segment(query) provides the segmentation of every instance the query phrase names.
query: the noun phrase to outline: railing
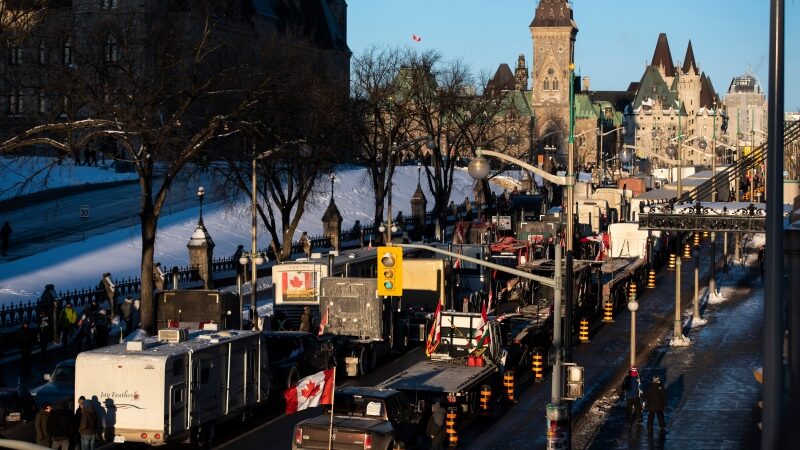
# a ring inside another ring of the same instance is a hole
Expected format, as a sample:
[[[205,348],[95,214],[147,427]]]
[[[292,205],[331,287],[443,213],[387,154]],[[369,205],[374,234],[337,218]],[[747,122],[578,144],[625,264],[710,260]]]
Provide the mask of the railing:
[[[33,322],[44,307],[49,315],[53,310],[53,305],[43,305],[40,299],[27,299],[14,304],[0,305],[0,334],[7,334],[24,322]],[[59,312],[69,303],[79,312],[93,301],[101,303],[107,300],[106,292],[99,286],[88,288],[60,291],[54,296]],[[341,248],[355,248],[367,245],[370,240],[379,242],[381,234],[375,224],[343,231],[340,236]],[[137,276],[114,280],[115,288],[115,296],[117,301],[128,296],[136,298],[140,294],[141,280]],[[420,227],[419,217],[402,216],[402,224],[393,237],[401,237],[405,230],[414,230],[419,237],[432,237],[423,234],[427,225],[433,224],[434,215],[430,211],[425,214],[425,226]],[[214,258],[211,263],[211,273],[220,273],[236,271],[239,264],[238,259],[232,256]],[[180,286],[200,281],[196,267],[177,267],[178,282]],[[444,228],[467,215],[467,206],[463,203],[459,205],[451,205],[448,209],[447,222]],[[331,238],[327,236],[313,236],[308,238],[312,249],[317,250],[332,249]],[[291,251],[293,257],[304,253],[303,241],[292,242]],[[170,287],[173,281],[173,267],[164,274],[164,287]],[[262,250],[274,261],[274,252],[269,248]],[[474,202],[471,206],[472,210],[478,211]],[[50,317],[50,324],[59,318]]]

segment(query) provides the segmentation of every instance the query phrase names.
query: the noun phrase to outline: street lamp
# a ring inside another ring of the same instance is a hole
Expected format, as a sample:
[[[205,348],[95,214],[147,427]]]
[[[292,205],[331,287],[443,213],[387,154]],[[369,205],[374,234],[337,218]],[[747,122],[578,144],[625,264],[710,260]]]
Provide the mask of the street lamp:
[[[197,192],[197,196],[199,200],[200,209],[199,212],[199,225],[203,225],[203,201],[205,193],[205,190],[203,186],[199,186]]]
[[[626,133],[626,127],[624,124],[614,128],[606,132],[603,132],[603,128],[604,120],[600,119],[600,127],[596,129],[596,133],[599,139],[598,156],[598,164],[600,163],[600,159],[602,159],[603,176],[605,177],[607,173],[606,161],[605,154],[603,150],[604,137],[609,134],[616,132],[624,136]],[[617,139],[619,142],[619,134]]]
[[[631,323],[630,346],[630,367],[636,367],[636,313],[639,307],[636,297],[635,291],[630,293],[629,300],[627,306],[631,314]]]

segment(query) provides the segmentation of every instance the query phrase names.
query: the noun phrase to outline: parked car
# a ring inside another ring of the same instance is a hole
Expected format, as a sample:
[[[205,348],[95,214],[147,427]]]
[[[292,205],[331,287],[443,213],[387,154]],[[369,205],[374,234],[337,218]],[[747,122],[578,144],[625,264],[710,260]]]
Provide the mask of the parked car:
[[[271,331],[264,333],[267,341],[267,349],[271,366],[272,388],[279,390],[284,390],[304,377],[335,366],[335,354],[333,346],[329,341],[321,341],[314,335],[308,332],[292,331]]]
[[[0,390],[0,416],[0,436],[10,439],[25,440],[30,441],[33,437],[34,433],[33,422],[37,411],[36,406],[30,392],[23,388],[2,387]]]
[[[418,411],[422,407],[416,408],[410,404],[404,394],[396,390],[365,387],[348,387],[336,390],[333,403],[333,431],[330,435],[331,415],[329,406],[321,416],[300,422],[295,427],[293,436],[292,449],[317,449],[328,448],[329,435],[333,440],[333,448],[359,448],[381,450],[394,450],[402,442],[402,448],[416,448],[418,436],[425,430],[420,429],[421,415]]]
[[[48,382],[31,390],[31,394],[35,401],[37,408],[41,408],[46,402],[55,405],[64,401],[71,408],[70,404],[73,400],[74,396],[75,374],[75,359],[62,360],[57,364],[52,374],[45,374],[44,379]]]

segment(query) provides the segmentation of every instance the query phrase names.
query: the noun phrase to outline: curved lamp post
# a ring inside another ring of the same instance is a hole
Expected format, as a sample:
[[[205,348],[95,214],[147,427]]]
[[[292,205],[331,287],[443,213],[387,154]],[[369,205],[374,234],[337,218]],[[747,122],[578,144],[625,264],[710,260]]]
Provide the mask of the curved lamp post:
[[[631,293],[627,306],[631,314],[631,324],[630,347],[630,367],[636,367],[636,312],[638,311],[639,305],[636,299],[636,293]]]

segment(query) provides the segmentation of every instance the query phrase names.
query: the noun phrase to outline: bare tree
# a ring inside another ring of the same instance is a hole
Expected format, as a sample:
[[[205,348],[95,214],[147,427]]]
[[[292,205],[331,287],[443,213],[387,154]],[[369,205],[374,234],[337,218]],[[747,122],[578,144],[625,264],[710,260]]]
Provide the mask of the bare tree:
[[[410,61],[408,94],[413,102],[413,125],[417,134],[430,136],[425,157],[431,161],[425,165],[426,178],[434,199],[433,214],[437,222],[437,228],[443,233],[452,188],[453,176],[460,158],[473,156],[478,146],[492,146],[502,150],[510,143],[508,136],[520,133],[514,126],[513,116],[507,113],[511,105],[501,96],[495,96],[479,92],[469,67],[460,61],[443,63],[437,53],[428,52],[412,55]]]
[[[374,195],[374,224],[383,222],[385,200],[388,195],[391,199],[392,180],[396,167],[404,155],[412,153],[408,150],[426,137],[412,138],[411,130],[413,110],[412,97],[403,92],[407,89],[405,78],[406,72],[403,68],[405,54],[398,48],[370,47],[354,61],[352,73],[352,93],[356,116],[354,123],[354,134],[358,147],[357,160],[364,165],[369,173]]]
[[[121,16],[115,21],[98,20],[84,24],[80,34],[70,35],[73,30],[68,22],[42,22],[42,33],[51,33],[61,27],[71,40],[52,45],[63,50],[37,69],[41,73],[40,88],[47,89],[53,120],[20,131],[0,142],[0,153],[19,152],[32,146],[46,146],[58,149],[62,156],[76,152],[93,141],[103,138],[117,146],[117,164],[129,164],[138,175],[141,190],[140,209],[142,249],[141,270],[142,327],[151,332],[153,324],[153,259],[158,221],[168,192],[179,174],[203,152],[219,149],[231,135],[244,126],[234,127],[258,102],[258,95],[275,84],[257,64],[260,48],[255,45],[247,51],[241,50],[242,32],[251,34],[249,42],[261,41],[244,16],[224,0],[205,0],[188,4],[172,2],[157,5],[156,11]]]

